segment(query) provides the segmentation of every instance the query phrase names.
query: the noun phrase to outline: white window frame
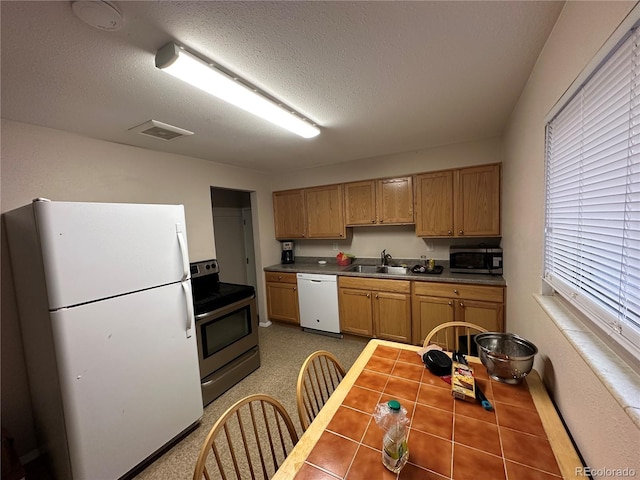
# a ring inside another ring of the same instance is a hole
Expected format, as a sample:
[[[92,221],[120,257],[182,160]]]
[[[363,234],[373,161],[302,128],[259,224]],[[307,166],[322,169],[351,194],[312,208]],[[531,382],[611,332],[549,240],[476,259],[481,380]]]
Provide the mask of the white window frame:
[[[583,87],[596,76],[602,67],[607,68],[619,46],[624,44],[631,36],[636,36],[636,64],[640,66],[640,5],[636,5],[631,12],[561,98],[547,115],[545,121],[547,135],[545,159],[545,183],[547,203],[545,210],[545,231],[543,277],[543,294],[557,294],[566,302],[579,311],[601,336],[605,336],[606,342],[625,357],[631,356],[636,361],[640,360],[640,328],[634,323],[640,313],[635,311],[640,297],[640,285],[636,282],[640,275],[640,258],[626,257],[631,262],[618,270],[621,276],[626,275],[626,279],[620,278],[623,294],[630,292],[636,298],[631,300],[634,310],[629,318],[622,309],[616,311],[591,297],[581,285],[581,272],[573,279],[561,272],[555,272],[552,260],[554,254],[549,251],[556,240],[550,228],[549,178],[550,172],[549,158],[550,146],[549,140],[550,126],[566,109],[574,108],[583,93]],[[640,140],[634,155],[628,153],[629,175],[636,181],[640,171],[640,163],[636,156],[640,155]],[[632,213],[632,222],[634,231],[640,214],[637,210]],[[635,231],[632,238],[632,251],[640,251],[636,244]],[[640,138],[640,116],[635,133]],[[640,94],[638,94],[635,110],[640,107]],[[636,82],[640,84],[640,68],[636,66],[638,76]],[[577,252],[578,264],[582,264],[580,258],[583,253]],[[578,249],[583,241],[577,240]],[[631,197],[636,198],[637,194],[636,190]],[[633,208],[638,207],[633,199]],[[629,72],[633,69],[630,65]],[[585,277],[589,275],[587,270]]]

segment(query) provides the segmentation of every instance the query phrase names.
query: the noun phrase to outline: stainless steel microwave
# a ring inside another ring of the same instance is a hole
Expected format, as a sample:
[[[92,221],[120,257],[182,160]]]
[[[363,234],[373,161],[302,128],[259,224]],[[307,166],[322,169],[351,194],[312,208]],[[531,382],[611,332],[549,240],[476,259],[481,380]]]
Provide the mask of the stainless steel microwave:
[[[455,273],[503,274],[503,249],[493,246],[473,245],[471,246],[450,246],[450,272]]]

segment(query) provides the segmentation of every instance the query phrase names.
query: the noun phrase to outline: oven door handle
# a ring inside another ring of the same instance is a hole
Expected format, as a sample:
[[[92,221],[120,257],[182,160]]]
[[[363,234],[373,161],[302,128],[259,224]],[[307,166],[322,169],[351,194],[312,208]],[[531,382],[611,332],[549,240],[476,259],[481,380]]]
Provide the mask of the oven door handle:
[[[183,281],[189,278],[190,268],[187,248],[185,240],[184,231],[184,226],[178,222],[176,225],[176,231],[181,255],[183,270],[181,281]]]
[[[187,316],[186,333],[186,337],[189,338],[192,336],[193,323],[194,319],[194,311],[191,284],[190,280],[186,280],[181,282],[182,287],[185,298],[187,308],[186,309]]]
[[[195,316],[195,320],[198,321],[203,319],[204,318],[208,317],[212,315],[212,312],[204,312],[206,313],[199,314]]]

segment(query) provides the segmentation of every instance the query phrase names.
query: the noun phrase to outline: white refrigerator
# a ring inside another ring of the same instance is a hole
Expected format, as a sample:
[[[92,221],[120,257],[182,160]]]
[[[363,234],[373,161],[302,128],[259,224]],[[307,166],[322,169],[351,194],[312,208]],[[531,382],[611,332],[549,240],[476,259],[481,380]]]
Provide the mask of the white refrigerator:
[[[33,203],[5,214],[8,239],[36,427],[41,450],[51,458],[56,477],[62,479],[108,480],[122,477],[200,421],[203,413],[184,213],[183,205],[156,205],[61,202],[37,199]]]

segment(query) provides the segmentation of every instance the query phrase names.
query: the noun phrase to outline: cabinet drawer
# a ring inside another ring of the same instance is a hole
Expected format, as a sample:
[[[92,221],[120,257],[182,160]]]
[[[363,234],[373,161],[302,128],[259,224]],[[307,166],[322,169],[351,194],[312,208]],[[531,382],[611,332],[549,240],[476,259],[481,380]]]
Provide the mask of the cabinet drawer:
[[[288,283],[297,284],[297,278],[295,273],[270,272],[265,272],[265,278],[266,282],[281,283]]]
[[[347,288],[369,290],[402,293],[410,293],[411,289],[410,285],[410,281],[368,278],[356,277],[345,277],[341,276],[339,279],[339,286],[342,288]]]
[[[413,295],[419,295],[476,300],[487,301],[499,303],[503,303],[504,299],[504,291],[503,287],[447,283],[425,282],[413,282]]]

